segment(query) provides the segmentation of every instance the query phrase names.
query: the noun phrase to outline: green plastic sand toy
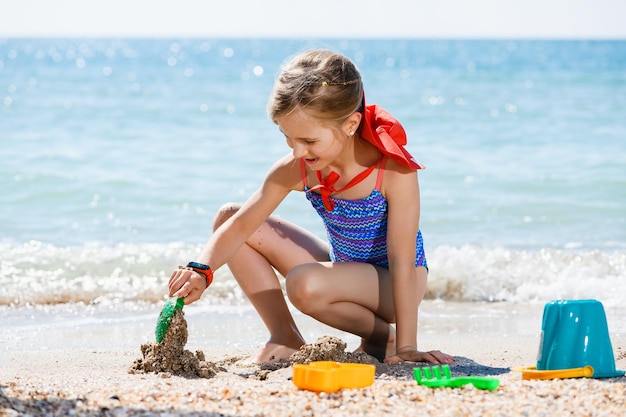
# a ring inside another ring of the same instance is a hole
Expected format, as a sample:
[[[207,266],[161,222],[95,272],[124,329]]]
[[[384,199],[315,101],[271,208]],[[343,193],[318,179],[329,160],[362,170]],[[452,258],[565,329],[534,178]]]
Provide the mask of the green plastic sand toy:
[[[169,327],[175,312],[178,309],[182,309],[184,305],[184,297],[178,298],[172,297],[167,300],[158,318],[155,334],[157,343],[160,343],[163,339]]]
[[[498,388],[500,379],[487,377],[475,376],[451,377],[450,367],[447,364],[440,367],[434,367],[414,368],[414,375],[418,384],[433,388],[444,387],[448,387],[455,388],[463,386],[467,384],[471,384],[476,388],[486,390],[494,390]]]

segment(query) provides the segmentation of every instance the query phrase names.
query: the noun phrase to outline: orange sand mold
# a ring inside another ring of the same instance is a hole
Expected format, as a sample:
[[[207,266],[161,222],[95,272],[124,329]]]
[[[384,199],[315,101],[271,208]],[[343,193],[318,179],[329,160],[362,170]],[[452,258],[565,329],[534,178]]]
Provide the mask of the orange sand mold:
[[[298,388],[318,392],[333,392],[347,388],[362,388],[373,384],[376,370],[375,365],[350,363],[341,363],[329,361],[317,361],[307,365],[303,364],[297,364],[293,365],[293,382]]]

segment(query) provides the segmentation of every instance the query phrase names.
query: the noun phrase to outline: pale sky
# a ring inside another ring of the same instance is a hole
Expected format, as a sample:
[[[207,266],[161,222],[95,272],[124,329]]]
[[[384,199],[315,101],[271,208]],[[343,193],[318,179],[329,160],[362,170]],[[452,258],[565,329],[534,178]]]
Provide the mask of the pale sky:
[[[626,0],[310,0],[306,1],[290,0],[0,0],[0,38],[53,36],[58,37],[255,37],[324,38],[534,38],[626,39]]]

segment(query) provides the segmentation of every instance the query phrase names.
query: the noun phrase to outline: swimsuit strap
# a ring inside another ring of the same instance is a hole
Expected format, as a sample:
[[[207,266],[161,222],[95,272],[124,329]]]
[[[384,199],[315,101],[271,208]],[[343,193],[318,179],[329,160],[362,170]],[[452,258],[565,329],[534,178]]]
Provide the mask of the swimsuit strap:
[[[305,191],[306,190],[308,185],[307,180],[306,168],[305,163],[303,158],[300,158],[300,167],[302,179],[304,187]]]
[[[388,158],[384,156],[381,160],[376,184],[375,189],[379,191],[382,184],[383,175],[386,163]]]
[[[379,160],[356,176],[343,187],[339,189],[334,188],[335,183],[339,180],[340,176],[333,170],[326,178],[322,178],[321,171],[316,171],[317,177],[320,183],[308,190],[309,192],[318,189],[322,198],[322,200],[327,211],[333,211],[334,207],[334,203],[330,198],[330,194],[343,191],[352,187],[363,181],[363,180],[369,176],[376,166],[383,160],[384,156],[382,156]]]

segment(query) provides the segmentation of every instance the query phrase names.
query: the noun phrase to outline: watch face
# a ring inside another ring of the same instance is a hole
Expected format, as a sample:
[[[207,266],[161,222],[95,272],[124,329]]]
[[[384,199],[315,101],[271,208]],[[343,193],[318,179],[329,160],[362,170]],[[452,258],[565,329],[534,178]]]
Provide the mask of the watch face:
[[[208,270],[211,268],[207,265],[195,262],[189,262],[187,266],[192,267],[190,268],[195,268],[203,270]]]

